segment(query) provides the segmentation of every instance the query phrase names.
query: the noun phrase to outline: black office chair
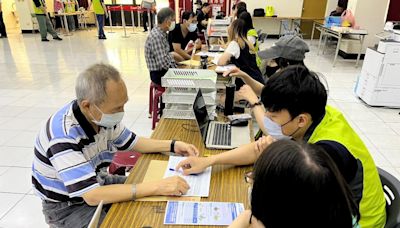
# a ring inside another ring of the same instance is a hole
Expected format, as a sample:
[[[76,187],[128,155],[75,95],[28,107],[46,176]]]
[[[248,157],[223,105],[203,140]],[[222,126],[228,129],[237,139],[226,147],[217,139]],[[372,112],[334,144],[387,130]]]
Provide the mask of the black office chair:
[[[400,228],[400,181],[393,176],[391,174],[380,168],[378,168],[378,170],[382,184],[386,200],[386,205],[387,219],[386,223],[385,228]]]

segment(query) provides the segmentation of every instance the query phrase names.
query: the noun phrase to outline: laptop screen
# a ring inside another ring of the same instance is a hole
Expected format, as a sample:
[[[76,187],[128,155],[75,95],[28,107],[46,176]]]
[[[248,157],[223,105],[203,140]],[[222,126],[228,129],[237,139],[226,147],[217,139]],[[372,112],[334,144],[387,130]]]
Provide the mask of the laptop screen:
[[[200,89],[199,90],[193,104],[193,109],[201,134],[203,138],[203,140],[206,140],[206,136],[208,128],[209,123],[210,121],[209,116],[207,112],[206,105]]]

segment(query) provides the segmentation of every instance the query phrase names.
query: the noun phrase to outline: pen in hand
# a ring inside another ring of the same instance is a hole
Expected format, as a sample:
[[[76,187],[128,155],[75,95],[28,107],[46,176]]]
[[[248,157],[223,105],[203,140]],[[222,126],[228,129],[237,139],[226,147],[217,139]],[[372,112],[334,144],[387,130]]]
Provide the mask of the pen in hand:
[[[172,171],[181,173],[183,173],[178,170],[172,169],[174,168],[169,168],[170,171]],[[199,174],[190,174],[188,175],[196,176]]]

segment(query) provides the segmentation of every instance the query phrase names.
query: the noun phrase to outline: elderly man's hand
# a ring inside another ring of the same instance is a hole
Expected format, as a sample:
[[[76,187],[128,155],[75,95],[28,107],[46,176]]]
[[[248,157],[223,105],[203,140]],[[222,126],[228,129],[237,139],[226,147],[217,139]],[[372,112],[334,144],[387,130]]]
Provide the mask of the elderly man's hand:
[[[190,187],[186,181],[181,177],[177,176],[172,176],[174,177],[170,177],[163,179],[157,183],[156,182],[157,188],[155,195],[174,196],[181,196],[187,192],[190,188]]]
[[[186,142],[178,141],[175,144],[175,150],[174,152],[181,155],[186,156],[197,156],[199,155],[199,151],[194,145],[185,143]]]

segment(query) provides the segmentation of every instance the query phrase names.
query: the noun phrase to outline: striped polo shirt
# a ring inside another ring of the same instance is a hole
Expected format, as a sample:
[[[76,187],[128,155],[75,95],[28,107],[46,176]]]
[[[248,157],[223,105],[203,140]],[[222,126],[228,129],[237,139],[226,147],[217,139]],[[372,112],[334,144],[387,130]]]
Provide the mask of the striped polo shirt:
[[[32,181],[35,192],[39,196],[44,200],[57,202],[74,201],[82,201],[82,195],[87,192],[99,186],[96,178],[96,174],[101,168],[109,165],[113,158],[114,153],[118,150],[129,150],[133,148],[138,139],[135,134],[126,128],[121,123],[111,128],[103,128],[102,126],[97,134],[93,128],[81,111],[76,100],[68,104],[51,116],[45,125],[40,131],[36,139],[34,151],[34,158],[32,168]]]

